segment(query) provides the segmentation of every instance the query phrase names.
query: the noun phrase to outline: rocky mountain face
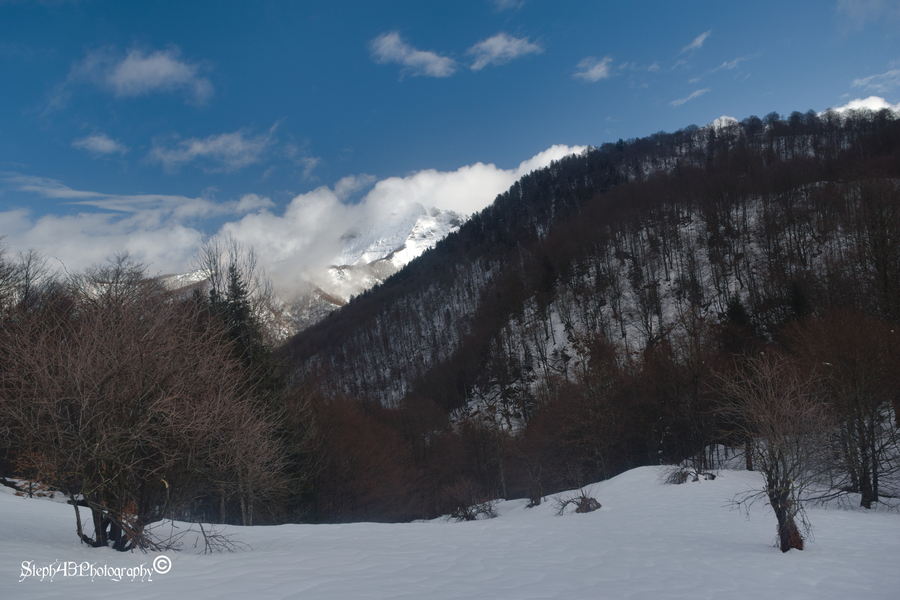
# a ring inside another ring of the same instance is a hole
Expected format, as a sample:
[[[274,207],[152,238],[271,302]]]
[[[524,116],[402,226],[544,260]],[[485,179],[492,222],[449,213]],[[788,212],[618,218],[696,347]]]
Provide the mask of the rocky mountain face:
[[[424,207],[419,203],[395,209],[385,220],[362,227],[351,227],[340,237],[341,250],[326,271],[310,277],[305,290],[294,297],[283,299],[298,331],[318,322],[335,309],[345,305],[349,300],[381,283],[449,234],[456,231],[465,220],[465,216],[453,211]]]

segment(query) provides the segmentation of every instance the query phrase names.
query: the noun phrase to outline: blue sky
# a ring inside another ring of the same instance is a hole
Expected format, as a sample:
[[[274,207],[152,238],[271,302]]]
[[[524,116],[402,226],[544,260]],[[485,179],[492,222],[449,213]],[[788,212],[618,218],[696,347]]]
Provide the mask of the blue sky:
[[[824,109],[875,96],[892,105],[900,104],[900,0],[726,2],[482,0],[443,2],[194,1],[0,0],[0,234],[13,252],[34,247],[75,269],[126,249],[157,272],[186,270],[204,235],[225,231],[258,248],[268,264],[310,265],[327,260],[330,240],[351,222],[382,220],[399,204],[418,202],[470,213],[480,209],[524,172],[579,147],[705,124],[724,114],[736,117]]]

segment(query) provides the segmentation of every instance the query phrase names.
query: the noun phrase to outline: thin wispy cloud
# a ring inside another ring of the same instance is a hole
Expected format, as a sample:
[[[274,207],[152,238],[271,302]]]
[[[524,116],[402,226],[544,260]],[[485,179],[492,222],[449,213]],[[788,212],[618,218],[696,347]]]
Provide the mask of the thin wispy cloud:
[[[513,9],[517,9],[525,4],[525,0],[490,0],[490,3],[493,4],[497,11],[501,11]]]
[[[873,91],[877,93],[886,93],[891,91],[900,87],[900,69],[893,69],[884,73],[863,78],[853,80],[853,87],[858,87]]]
[[[858,30],[864,28],[866,24],[880,20],[900,21],[900,4],[895,0],[839,0],[835,13],[839,23],[845,28],[849,27]]]
[[[709,30],[699,35],[689,44],[682,49],[681,52],[682,53],[702,48],[705,41],[711,34],[713,30]]]
[[[502,32],[473,45],[466,53],[474,56],[475,60],[471,66],[471,70],[479,70],[489,65],[501,65],[523,56],[543,53],[543,48],[536,43],[529,42],[528,38],[516,38]]]
[[[216,134],[203,139],[194,138],[182,140],[177,138],[167,140],[158,138],[153,141],[153,146],[146,158],[148,162],[161,164],[166,171],[173,172],[190,163],[198,162],[206,172],[221,172],[234,171],[259,162],[275,142],[275,125],[268,132],[253,136],[245,129],[230,133]]]
[[[13,173],[0,173],[0,190],[5,189],[32,193],[39,197],[81,207],[76,214],[52,214],[35,217],[30,210],[19,208],[0,212],[0,219],[10,242],[20,248],[33,248],[50,257],[58,258],[72,272],[100,262],[123,251],[127,251],[137,260],[146,264],[152,273],[187,271],[202,242],[203,232],[199,225],[202,220],[213,217],[236,218],[275,207],[270,199],[253,194],[222,202],[207,198],[156,194],[120,195],[73,189],[56,180]]]
[[[676,107],[680,106],[705,94],[711,90],[708,88],[703,88],[695,91],[688,96],[680,99],[675,100],[669,103],[671,106]]]
[[[66,201],[65,204],[88,206],[116,212],[138,214],[152,214],[151,221],[159,221],[164,213],[179,220],[205,218],[233,214],[243,214],[257,210],[274,206],[271,200],[254,194],[249,194],[238,200],[218,202],[208,198],[193,198],[181,195],[149,194],[110,194],[92,191],[76,190],[53,179],[6,172],[0,175],[5,187],[24,192],[30,192],[44,198]]]
[[[63,108],[71,98],[74,88],[85,83],[92,84],[112,94],[117,98],[127,98],[160,93],[182,95],[189,104],[206,105],[214,93],[214,84],[202,73],[207,69],[204,65],[183,60],[179,47],[173,46],[164,50],[150,51],[138,48],[131,49],[123,56],[114,49],[106,48],[89,52],[84,59],[73,65],[65,82],[55,87],[47,104],[46,113]]]
[[[311,178],[313,170],[321,163],[321,157],[304,156],[297,159],[297,163],[302,167],[302,178],[306,180]]]
[[[441,56],[433,52],[415,49],[404,42],[398,32],[389,32],[376,37],[370,44],[371,55],[374,61],[381,64],[399,64],[403,66],[403,72],[412,76],[449,77],[457,71],[457,62],[449,57]]]
[[[595,82],[612,76],[612,58],[608,56],[602,59],[598,59],[594,57],[587,57],[578,63],[577,67],[578,71],[573,76],[574,78],[581,79],[588,82]]]
[[[95,156],[109,155],[114,154],[124,154],[128,152],[128,148],[122,144],[108,137],[106,134],[101,133],[74,140],[71,145],[76,148],[86,151]]]
[[[741,63],[749,60],[756,57],[754,56],[737,57],[731,61],[727,61],[715,68],[709,72],[712,73],[722,70],[732,70],[738,67]]]

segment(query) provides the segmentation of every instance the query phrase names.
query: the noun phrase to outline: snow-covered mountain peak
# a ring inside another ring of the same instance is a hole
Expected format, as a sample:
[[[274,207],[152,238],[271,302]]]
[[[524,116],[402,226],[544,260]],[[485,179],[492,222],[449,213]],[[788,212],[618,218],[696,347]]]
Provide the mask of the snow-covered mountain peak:
[[[434,245],[445,236],[459,227],[464,220],[463,216],[453,211],[425,207],[417,203],[395,208],[389,216],[367,226],[355,226],[348,229],[340,238],[342,245],[340,253],[333,262],[333,266],[342,267],[369,264],[382,259],[389,259],[396,268],[400,268]]]

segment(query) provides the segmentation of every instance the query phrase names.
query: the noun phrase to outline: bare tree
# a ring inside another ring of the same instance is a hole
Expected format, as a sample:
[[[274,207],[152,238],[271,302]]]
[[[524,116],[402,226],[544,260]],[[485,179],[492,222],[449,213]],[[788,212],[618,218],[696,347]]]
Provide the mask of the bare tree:
[[[93,538],[85,534],[76,508],[78,536],[95,547],[111,544],[118,550],[159,546],[144,529],[203,491],[221,490],[238,495],[247,506],[244,522],[252,522],[252,503],[276,496],[281,486],[282,452],[271,425],[246,382],[246,370],[235,356],[224,330],[193,303],[175,300],[124,255],[71,281],[66,294],[7,320],[0,334],[0,415],[17,447],[41,457],[38,476],[69,492],[73,504],[85,503],[93,515]]]
[[[277,305],[271,281],[260,264],[258,255],[252,247],[246,247],[230,235],[206,238],[196,260],[197,268],[205,277],[207,284],[205,292],[211,305],[224,316],[234,333],[244,338],[241,343],[247,346],[257,343],[271,346],[278,340],[285,318]],[[245,324],[253,322],[252,332]]]
[[[16,278],[16,270],[14,264],[9,261],[6,256],[6,252],[8,247],[3,241],[4,237],[0,237],[0,316],[2,316],[9,307],[12,301],[14,286]]]
[[[886,321],[857,312],[844,310],[827,312],[822,318],[810,319],[789,328],[787,336],[801,359],[822,374],[822,396],[839,421],[836,461],[836,469],[844,478],[834,483],[841,488],[859,493],[861,507],[870,508],[885,492],[889,495],[895,494],[900,464],[898,449],[900,445],[900,429],[897,425],[897,408],[900,404],[897,391],[900,380],[900,343],[895,332]],[[887,490],[881,490],[882,482],[887,484]]]
[[[809,532],[803,502],[817,492],[821,473],[828,470],[828,443],[835,426],[824,406],[815,396],[817,381],[815,376],[801,371],[787,358],[772,351],[748,360],[736,373],[720,376],[721,388],[727,402],[720,410],[739,432],[749,438],[754,465],[763,476],[763,489],[744,496],[740,502],[751,502],[762,495],[766,497],[775,512],[780,550],[786,552],[791,549],[803,549],[803,534]]]

